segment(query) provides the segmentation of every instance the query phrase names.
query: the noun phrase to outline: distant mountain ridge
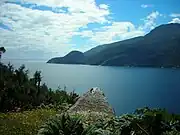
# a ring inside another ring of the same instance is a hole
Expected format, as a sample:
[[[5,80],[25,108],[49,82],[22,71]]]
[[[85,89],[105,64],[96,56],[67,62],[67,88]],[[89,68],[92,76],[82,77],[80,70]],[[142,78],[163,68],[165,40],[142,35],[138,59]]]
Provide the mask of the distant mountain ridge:
[[[73,51],[69,53],[64,57],[60,57],[52,58],[52,59],[47,62],[49,63],[54,63],[69,64],[83,64],[85,59],[85,57],[83,53],[79,51]]]
[[[114,66],[138,66],[161,67],[179,67],[180,65],[180,24],[166,24],[157,27],[149,33],[147,35],[130,39],[109,44],[101,45],[91,49],[86,52],[83,53],[78,51],[73,51],[63,57],[59,57],[53,58],[46,63],[68,64],[82,64],[91,65]]]

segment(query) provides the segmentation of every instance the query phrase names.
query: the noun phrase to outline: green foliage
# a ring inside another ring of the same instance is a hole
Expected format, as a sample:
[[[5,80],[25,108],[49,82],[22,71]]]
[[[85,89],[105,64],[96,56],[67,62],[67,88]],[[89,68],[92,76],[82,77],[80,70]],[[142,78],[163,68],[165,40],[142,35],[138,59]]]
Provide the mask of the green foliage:
[[[75,92],[68,93],[64,90],[59,89],[54,91],[53,91],[46,86],[46,84],[41,84],[42,77],[40,71],[36,71],[34,74],[33,78],[29,78],[28,75],[28,70],[26,70],[24,65],[20,66],[20,68],[16,69],[14,69],[13,65],[9,64],[7,66],[0,63],[0,112],[17,111],[21,111],[34,108],[41,105],[42,104],[47,105],[52,104],[54,107],[62,105],[64,103],[70,104],[74,104],[76,101],[78,97],[78,96]]]
[[[167,111],[159,109],[150,109],[146,107],[146,108],[139,109],[135,111],[135,113],[130,115],[130,114],[120,116],[118,119],[118,117],[110,123],[117,123],[112,125],[116,125],[114,126],[109,126],[111,127],[122,135],[129,135],[132,133],[136,134],[137,135],[161,135],[166,132],[170,132],[175,130],[175,131],[179,132],[180,130],[179,131],[180,122],[179,124],[180,118],[179,120],[179,115],[173,115],[168,113]]]
[[[34,110],[21,112],[0,113],[0,135],[36,135],[38,131],[38,130],[43,123],[50,117],[55,116],[55,115],[57,112],[56,110],[52,109],[38,109]]]
[[[38,135],[91,135],[96,134],[92,132],[96,129],[93,126],[89,127],[86,129],[84,128],[80,118],[78,117],[72,117],[68,114],[60,114],[62,115],[57,115],[54,117],[48,120],[47,122],[43,124],[38,133]]]
[[[1,50],[4,54],[6,51],[6,49],[4,47],[0,47],[0,52]]]
[[[179,115],[170,114],[164,110],[158,109],[150,109],[146,107],[147,108],[138,109],[132,114],[125,114],[118,117],[116,116],[117,117],[108,116],[104,114],[96,112],[80,112],[68,115],[69,114],[63,114],[52,119],[48,121],[45,124],[39,131],[40,135],[56,135],[56,130],[58,135],[62,133],[62,135],[75,135],[78,133],[80,135],[83,133],[87,133],[82,135],[179,135],[180,133],[180,128],[179,130],[180,122]],[[74,124],[77,122],[79,124]],[[68,129],[72,129],[73,130],[68,130]],[[74,125],[74,127],[71,126]],[[76,128],[76,130],[73,129]]]

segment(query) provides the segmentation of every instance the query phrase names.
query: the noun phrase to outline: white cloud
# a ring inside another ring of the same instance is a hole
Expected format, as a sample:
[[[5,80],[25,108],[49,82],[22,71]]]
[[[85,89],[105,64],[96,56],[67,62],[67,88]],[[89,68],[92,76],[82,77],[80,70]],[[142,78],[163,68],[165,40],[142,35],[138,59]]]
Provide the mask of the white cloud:
[[[68,11],[73,12],[81,12],[95,14],[104,16],[102,15],[107,15],[109,14],[108,7],[108,6],[104,4],[100,4],[98,7],[97,5],[95,1],[96,0],[19,0],[26,3],[34,3],[38,5],[43,5],[53,7],[64,7],[68,8]],[[8,0],[11,1],[16,1],[14,0]]]
[[[180,17],[180,14],[176,13],[172,13],[171,15],[170,13],[170,17]]]
[[[172,21],[168,22],[171,23],[180,23],[180,18],[173,18]]]
[[[154,5],[150,4],[142,4],[141,7],[144,8],[154,7]]]
[[[102,9],[108,9],[109,8],[108,5],[104,4],[100,4],[99,7]]]
[[[68,52],[71,48],[71,44],[70,42],[72,38],[80,28],[85,27],[91,23],[97,23],[101,24],[109,21],[105,17],[109,15],[109,11],[107,7],[101,5],[101,8],[96,5],[96,3],[91,0],[91,3],[88,4],[89,0],[83,0],[84,2],[80,0],[76,1],[76,3],[72,2],[71,4],[67,5],[69,9],[69,13],[59,13],[59,14],[51,12],[52,11],[33,10],[29,8],[25,8],[15,4],[7,4],[1,5],[0,10],[0,22],[9,26],[13,30],[11,31],[0,29],[0,44],[8,48],[14,47],[19,48],[26,48],[30,51],[34,49],[39,49],[45,52],[55,52],[59,51],[63,55]],[[78,12],[82,10],[84,12]],[[87,6],[84,5],[86,2]],[[72,6],[74,3],[74,7]],[[44,4],[46,3],[41,3]]]
[[[156,26],[156,19],[161,16],[163,15],[161,14],[157,11],[156,11],[154,12],[153,12],[147,16],[147,17],[143,19],[144,23],[144,25],[140,26],[139,29],[144,30],[151,30],[155,28]]]
[[[62,56],[67,53],[73,49],[78,49],[82,51],[86,49],[96,45],[109,43],[134,37],[141,36],[145,34],[144,30],[154,27],[156,25],[155,21],[157,17],[162,15],[158,12],[153,12],[144,19],[144,24],[141,28],[137,28],[132,22],[116,22],[108,18],[112,17],[110,15],[109,6],[104,4],[97,5],[96,0],[22,0],[22,2],[35,3],[38,5],[52,6],[55,10],[57,6],[59,8],[63,7],[67,8],[68,12],[55,13],[51,11],[34,10],[30,8],[26,8],[16,4],[12,4],[8,3],[0,5],[0,22],[10,27],[13,31],[9,31],[4,29],[0,29],[0,46],[2,45],[6,47],[9,51],[5,54],[10,57],[37,57],[35,56],[47,58],[56,55]],[[78,36],[82,41],[84,37],[88,38],[85,45],[78,47],[73,44],[79,44],[71,41],[74,36]],[[98,24],[97,28],[90,29],[88,28],[88,24]],[[89,30],[83,30],[82,28],[85,28]],[[31,53],[36,53],[34,55]]]
[[[144,32],[136,29],[134,25],[130,22],[113,22],[111,25],[102,27],[100,29],[96,30],[92,30],[80,32],[79,35],[81,35],[83,37],[89,37],[91,41],[95,42],[95,44],[104,44],[113,42],[121,40],[128,39],[130,38],[144,35]]]

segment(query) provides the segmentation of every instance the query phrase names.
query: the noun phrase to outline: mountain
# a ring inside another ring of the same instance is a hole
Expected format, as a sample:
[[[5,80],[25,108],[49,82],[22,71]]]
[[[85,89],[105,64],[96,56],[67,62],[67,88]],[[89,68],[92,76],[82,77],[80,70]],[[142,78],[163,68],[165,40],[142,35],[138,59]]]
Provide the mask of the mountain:
[[[74,51],[70,53],[64,57],[58,58],[54,58],[48,61],[48,63],[71,64],[84,64],[91,65],[114,66],[139,66],[162,67],[176,67],[180,65],[180,24],[166,24],[157,27],[145,36],[139,37],[134,38],[109,44],[97,46],[97,47],[91,49],[84,53]],[[68,55],[71,54],[70,56]]]
[[[83,64],[85,59],[85,57],[83,53],[78,51],[73,51],[71,52],[65,56],[64,57],[60,57],[52,58],[52,59],[47,62],[49,63],[54,63],[69,64]]]

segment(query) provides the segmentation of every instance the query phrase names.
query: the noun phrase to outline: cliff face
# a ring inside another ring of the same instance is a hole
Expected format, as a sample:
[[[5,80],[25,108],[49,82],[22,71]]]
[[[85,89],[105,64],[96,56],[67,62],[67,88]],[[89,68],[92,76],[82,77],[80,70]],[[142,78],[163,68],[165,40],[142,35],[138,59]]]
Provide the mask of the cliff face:
[[[81,97],[78,100],[69,110],[69,112],[93,112],[104,113],[112,115],[114,115],[113,109],[110,106],[103,92],[98,88],[93,88],[91,89]]]

